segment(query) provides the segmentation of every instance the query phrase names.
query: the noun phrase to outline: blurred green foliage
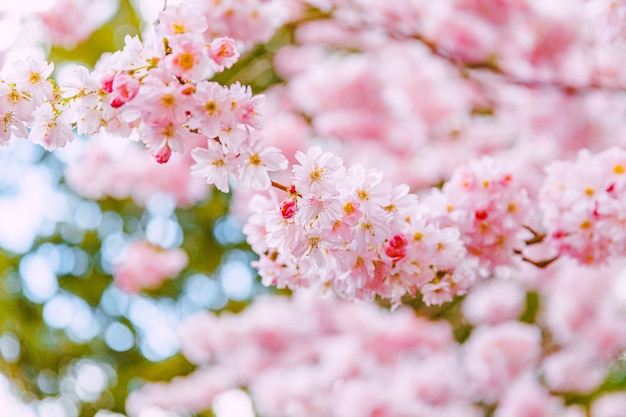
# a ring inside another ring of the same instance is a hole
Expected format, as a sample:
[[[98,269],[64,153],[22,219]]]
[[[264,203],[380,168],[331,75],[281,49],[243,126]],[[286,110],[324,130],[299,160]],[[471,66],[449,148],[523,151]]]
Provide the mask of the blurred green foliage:
[[[133,36],[140,34],[140,20],[129,0],[119,0],[119,8],[114,17],[98,29],[94,31],[88,40],[69,50],[61,47],[53,46],[49,53],[48,60],[54,62],[79,62],[92,68],[104,52],[113,52],[120,49],[124,46],[124,36],[129,35]]]

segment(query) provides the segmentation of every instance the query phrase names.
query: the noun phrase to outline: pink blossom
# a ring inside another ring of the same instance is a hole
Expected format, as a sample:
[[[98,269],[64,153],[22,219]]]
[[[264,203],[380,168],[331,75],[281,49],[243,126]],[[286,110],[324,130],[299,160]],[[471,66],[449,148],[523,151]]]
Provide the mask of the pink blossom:
[[[580,262],[591,264],[604,262],[612,256],[622,254],[626,249],[626,243],[620,237],[623,227],[620,194],[625,191],[624,167],[626,167],[626,154],[621,149],[610,149],[596,155],[581,151],[576,162],[555,162],[547,168],[547,177],[541,192],[541,208],[544,215],[544,224],[547,228],[549,242],[561,253],[572,256]]]
[[[595,356],[593,352],[584,346],[578,345],[573,345],[551,355],[544,359],[541,366],[548,387],[557,392],[570,392],[591,393],[603,382],[606,377],[607,370],[605,362]]]
[[[526,294],[523,288],[513,281],[497,280],[492,280],[475,286],[465,299],[463,303],[463,313],[470,323],[477,325],[482,325],[486,324],[495,325],[506,321],[518,319],[523,312],[526,306]]]
[[[591,408],[591,417],[623,417],[623,410],[626,410],[626,393],[620,392],[613,393],[605,394],[595,399],[595,400]]]
[[[54,115],[52,107],[49,103],[45,103],[37,108],[33,116],[33,123],[28,137],[33,143],[41,145],[45,150],[53,150],[58,149],[66,145],[67,143],[72,141],[74,137],[69,124],[65,122],[63,117],[58,117]]]
[[[115,75],[112,80],[110,89],[111,97],[110,105],[115,108],[121,107],[123,105],[134,98],[138,93],[140,85],[139,81],[130,75],[122,72]],[[108,82],[104,83],[107,88]]]
[[[403,236],[398,234],[393,236],[387,243],[385,251],[386,255],[390,257],[392,260],[397,261],[405,257],[406,255],[406,251],[407,239]]]
[[[529,374],[523,376],[510,385],[497,408],[494,415],[496,417],[554,417],[561,416],[564,410],[558,399],[549,395],[549,393]]]
[[[302,193],[330,194],[334,192],[334,182],[340,179],[343,175],[344,170],[343,165],[340,159],[328,152],[322,152],[321,148],[317,147],[311,147],[306,154],[298,152],[295,157],[301,165],[294,165],[293,170],[294,175],[293,182],[297,189]]]
[[[171,5],[164,9],[159,15],[158,24],[156,28],[157,34],[161,35],[172,36],[186,34],[190,33],[201,34],[206,31],[208,27],[206,19],[202,14],[200,10],[191,4],[187,4]]]
[[[203,180],[192,177],[190,167],[194,163],[188,152],[183,155],[172,155],[170,161],[164,165],[157,164],[141,145],[123,138],[102,134],[90,138],[84,145],[77,158],[69,162],[65,172],[66,181],[69,187],[79,194],[87,198],[98,199],[109,197],[120,199],[130,198],[140,206],[145,206],[150,198],[159,193],[167,193],[174,197],[179,206],[186,207],[206,198],[209,190]]]
[[[265,97],[262,95],[258,95],[252,96],[252,92],[249,86],[243,86],[237,82],[230,85],[229,90],[231,98],[231,110],[234,114],[236,123],[237,122],[255,129],[259,129],[261,125],[259,120],[261,113],[261,109],[265,101]]]
[[[173,74],[185,80],[198,80],[210,77],[212,75],[209,68],[209,63],[207,55],[202,43],[194,35],[180,35],[169,40],[168,45],[171,51],[165,58],[163,62],[166,69]]]
[[[538,364],[541,351],[541,333],[538,327],[513,321],[491,327],[485,326],[475,329],[467,343],[463,365],[471,384],[476,399],[490,403],[495,402],[511,383],[526,372],[531,370]]]
[[[113,272],[115,285],[126,292],[133,293],[139,293],[143,288],[150,289],[159,287],[166,279],[175,277],[187,266],[188,260],[187,254],[181,249],[177,249],[167,250],[159,248],[143,241],[136,241],[129,244],[120,257],[115,263]]]
[[[211,60],[211,67],[216,72],[220,72],[232,66],[239,58],[239,52],[236,46],[236,43],[234,39],[227,37],[220,37],[215,39],[210,43],[209,48],[208,55]]]
[[[202,133],[208,137],[215,137],[220,136],[221,131],[232,126],[231,99],[228,89],[220,84],[212,82],[203,81],[196,84],[196,91],[193,97],[195,108],[189,121],[190,127],[201,129]]]
[[[205,177],[207,184],[214,184],[220,191],[225,192],[229,191],[228,179],[230,174],[235,174],[234,160],[232,156],[224,155],[221,145],[214,140],[209,139],[207,143],[207,148],[197,148],[193,149],[191,155],[196,164],[192,166],[192,175],[198,177]]]
[[[269,189],[271,185],[271,181],[269,176],[269,172],[284,170],[288,167],[288,163],[286,159],[279,149],[274,147],[266,147],[262,148],[257,144],[251,146],[248,152],[242,154],[243,163],[240,180],[242,184],[256,190],[262,190]]]
[[[54,68],[54,64],[32,57],[27,59],[18,61],[13,64],[13,72],[8,78],[9,82],[15,83],[16,88],[31,95],[31,99],[35,105],[41,105],[46,100],[51,101],[53,88],[51,83],[48,79]]]
[[[142,111],[142,117],[149,123],[157,123],[164,124],[170,122],[177,124],[182,124],[187,118],[187,113],[191,106],[191,99],[184,92],[183,87],[174,83],[166,83],[156,76],[154,77],[145,79],[138,95],[131,103]]]
[[[104,23],[107,17],[105,10],[96,2],[85,0],[57,0],[53,7],[37,15],[38,20],[42,26],[43,31],[45,35],[45,40],[68,49],[71,49],[81,42],[86,41],[97,28]]]
[[[513,250],[523,245],[522,238],[527,231],[523,229],[529,220],[530,204],[526,191],[515,179],[511,172],[507,172],[499,161],[489,158],[482,159],[458,168],[440,192],[435,189],[430,200],[426,200],[438,214],[443,223],[457,226],[463,234],[469,254],[478,258],[484,263],[493,266],[511,264]]]

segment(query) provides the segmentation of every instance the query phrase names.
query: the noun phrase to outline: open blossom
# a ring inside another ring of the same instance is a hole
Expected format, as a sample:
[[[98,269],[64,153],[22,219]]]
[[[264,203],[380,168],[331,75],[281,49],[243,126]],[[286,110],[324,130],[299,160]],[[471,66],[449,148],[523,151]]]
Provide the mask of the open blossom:
[[[156,74],[156,76],[147,78],[143,83],[141,87],[140,93],[133,102],[134,106],[144,109],[142,116],[144,120],[149,123],[158,123],[171,122],[181,126],[187,120],[187,113],[191,105],[191,100],[188,96],[184,94],[184,86],[174,82],[165,82]]]
[[[80,135],[92,135],[98,132],[102,126],[103,122],[104,108],[98,91],[101,85],[101,81],[98,75],[89,71],[86,67],[77,65],[67,67],[59,76],[59,82],[63,87],[64,97],[71,100],[66,111],[67,118],[71,123],[75,123],[77,133]],[[128,80],[124,80],[121,84],[120,95],[121,101],[125,102],[132,98],[134,90],[132,81]],[[113,82],[114,74],[111,74],[109,88],[109,92],[113,91]]]
[[[165,57],[164,64],[169,71],[179,77],[185,80],[200,80],[210,77],[212,73],[209,67],[209,62],[206,48],[194,35],[181,35],[173,38],[169,41],[168,45],[172,52]]]
[[[225,37],[221,37],[213,40],[209,46],[209,50],[208,55],[211,60],[211,65],[215,72],[220,72],[231,67],[238,59],[240,55],[235,42],[232,38]]]
[[[278,148],[272,147],[266,147],[262,148],[257,144],[251,147],[247,153],[242,156],[243,163],[243,167],[241,171],[241,180],[242,184],[256,190],[265,190],[271,187],[271,181],[269,176],[269,172],[277,171],[286,169],[288,165],[288,161]]]
[[[220,144],[213,139],[209,139],[206,148],[196,148],[192,150],[191,155],[196,163],[191,169],[192,175],[198,177],[205,177],[207,184],[214,184],[220,191],[225,192],[229,191],[228,181],[230,174],[235,174],[236,170],[235,159],[233,155],[229,154],[225,155]]]
[[[318,147],[311,147],[306,154],[302,152],[297,152],[295,156],[300,165],[294,165],[293,169],[294,175],[293,182],[297,190],[302,193],[329,194],[336,193],[335,185],[344,175],[344,168],[341,160],[329,152],[324,152]]]
[[[170,36],[175,35],[194,33],[195,34],[201,34],[206,31],[208,27],[206,19],[198,8],[188,4],[180,4],[178,5],[171,5],[165,8],[159,15],[159,21],[156,28],[157,34]]]
[[[176,152],[183,153],[186,148],[186,144],[192,141],[197,134],[191,132],[182,126],[166,119],[165,122],[145,124],[139,129],[139,133],[147,147],[154,155],[163,149],[168,148]]]
[[[228,88],[217,83],[206,81],[202,81],[196,84],[196,91],[194,95],[194,109],[189,120],[189,127],[196,129],[200,129],[202,133],[208,137],[215,137],[220,136],[222,130],[232,127],[233,120],[231,98]]]
[[[188,260],[187,254],[181,249],[174,249],[168,250],[157,247],[143,241],[136,241],[129,244],[114,264],[113,271],[115,285],[124,291],[131,293],[139,293],[143,288],[153,289],[159,287],[167,278],[174,278],[187,266]]]
[[[231,110],[234,116],[234,122],[248,126],[254,129],[259,129],[261,126],[260,118],[262,105],[263,107],[265,100],[265,95],[252,95],[252,91],[250,87],[241,85],[238,81],[229,86],[229,91],[231,98]]]
[[[44,103],[36,109],[33,119],[32,127],[28,137],[33,143],[38,144],[48,150],[55,150],[65,146],[65,144],[72,141],[74,137],[73,133],[69,124],[65,122],[64,117],[58,117],[54,115],[52,107],[49,103]]]
[[[13,64],[13,71],[8,78],[9,82],[15,83],[17,89],[19,89],[29,94],[34,104],[41,105],[45,100],[51,101],[53,88],[51,83],[48,79],[54,68],[54,64],[32,57],[30,57],[25,60],[18,61]]]

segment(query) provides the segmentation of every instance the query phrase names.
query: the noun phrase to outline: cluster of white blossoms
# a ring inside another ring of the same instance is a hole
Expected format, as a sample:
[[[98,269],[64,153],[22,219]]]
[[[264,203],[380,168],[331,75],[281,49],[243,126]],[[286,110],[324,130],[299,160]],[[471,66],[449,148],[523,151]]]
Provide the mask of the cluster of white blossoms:
[[[467,291],[475,279],[471,258],[464,262],[466,250],[457,227],[441,227],[417,210],[417,196],[410,193],[407,185],[394,186],[384,181],[381,173],[355,165],[346,170],[341,159],[314,146],[307,153],[299,152],[295,155],[299,163],[293,166],[292,185],[286,189],[288,196],[281,202],[261,197],[253,200],[254,212],[244,230],[253,248],[262,257],[256,264],[265,284],[293,288],[302,287],[330,287],[345,298],[373,300],[377,295],[399,304],[402,296],[421,292],[427,304],[439,304]]]
[[[1,118],[0,143],[5,144],[12,138],[27,138],[49,150],[58,149],[73,140],[73,128],[79,135],[92,135],[102,130],[127,137],[134,129],[157,161],[163,164],[169,160],[172,152],[185,152],[187,144],[203,139],[207,146],[194,149],[192,156],[198,163],[193,169],[194,175],[205,177],[208,183],[215,184],[221,191],[228,191],[228,175],[256,189],[267,189],[270,185],[268,172],[286,168],[288,162],[276,149],[259,147],[260,109],[264,99],[262,95],[253,96],[250,88],[237,83],[227,86],[209,80],[214,74],[232,66],[239,57],[236,41],[227,37],[211,37],[205,16],[192,6],[169,6],[161,13],[154,41],[144,44],[136,37],[126,37],[124,49],[101,59],[93,72],[82,66],[75,66],[59,85],[49,79],[53,69],[52,64],[33,58],[15,64],[13,73],[5,80],[0,80],[0,114]]]

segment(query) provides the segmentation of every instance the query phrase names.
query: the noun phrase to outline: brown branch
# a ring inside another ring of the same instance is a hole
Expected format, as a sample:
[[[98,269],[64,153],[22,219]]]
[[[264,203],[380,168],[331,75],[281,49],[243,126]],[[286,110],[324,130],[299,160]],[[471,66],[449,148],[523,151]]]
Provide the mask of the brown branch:
[[[289,193],[289,187],[274,181],[271,181],[271,185],[275,188],[279,189],[288,193]]]
[[[533,237],[527,240],[525,240],[526,245],[530,246],[534,244],[541,243],[546,236],[546,234],[538,233],[528,226],[522,226],[533,234]]]
[[[522,250],[514,249],[513,252],[518,255],[522,255],[520,258],[524,261],[529,263],[539,268],[545,268],[554,262],[559,259],[559,255],[557,255],[552,258],[546,259],[547,260],[535,261],[530,259],[524,256],[522,254]]]
[[[419,34],[410,36],[410,38],[419,42],[430,50],[432,54],[448,62],[458,69],[463,78],[470,78],[475,71],[487,71],[497,76],[500,80],[509,84],[515,85],[532,89],[551,89],[556,90],[568,95],[572,95],[597,91],[622,92],[626,92],[626,87],[601,85],[602,84],[595,83],[584,85],[574,85],[561,82],[557,80],[546,81],[542,80],[521,79],[505,71],[493,61],[481,61],[469,62],[438,46],[434,41],[430,40]],[[389,35],[397,39],[402,39],[397,36]]]

